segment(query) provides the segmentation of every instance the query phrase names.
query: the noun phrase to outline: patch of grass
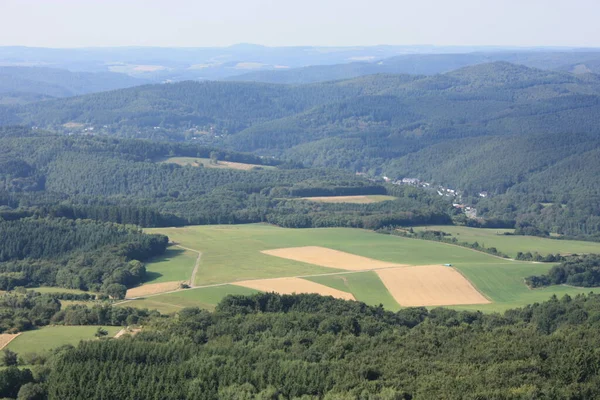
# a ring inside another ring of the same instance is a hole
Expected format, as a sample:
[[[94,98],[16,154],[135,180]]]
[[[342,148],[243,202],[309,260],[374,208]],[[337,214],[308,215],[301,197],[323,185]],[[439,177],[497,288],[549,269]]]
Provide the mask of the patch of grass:
[[[531,275],[540,275],[545,273],[555,264],[512,262],[510,263],[484,264],[479,266],[473,265],[460,265],[456,267],[477,289],[488,297],[493,303],[485,305],[465,306],[455,306],[456,309],[476,309],[484,311],[502,311],[512,308],[521,307],[525,305],[548,300],[553,294],[560,297],[566,294],[573,296],[583,293],[598,292],[598,290],[587,288],[578,288],[560,285],[531,290],[524,282],[524,278]]]
[[[168,313],[175,312],[186,307],[197,307],[209,310],[214,310],[215,306],[227,295],[250,295],[260,292],[253,289],[232,285],[221,285],[212,287],[192,289],[161,295],[154,296],[143,299],[122,303],[122,306],[127,306],[141,308],[155,309],[163,313]]]
[[[397,311],[401,306],[396,302],[376,273],[372,271],[346,274],[310,277],[305,279],[346,292],[352,293],[357,300],[373,306],[383,305],[385,309],[392,311]]]
[[[504,235],[505,232],[511,233],[515,230],[509,229],[492,229],[474,228],[458,226],[428,226],[415,228],[414,231],[435,230],[449,233],[459,241],[472,243],[476,242],[487,247],[495,247],[500,251],[512,257],[516,257],[517,252],[537,252],[543,255],[560,253],[562,254],[579,253],[600,253],[600,243],[568,240],[560,240],[529,236],[522,236]]]
[[[197,253],[179,248],[175,247],[169,247],[163,256],[157,257],[146,263],[147,276],[146,283],[157,283],[177,281],[185,281],[190,279],[197,257]]]
[[[47,326],[39,329],[24,332],[8,344],[7,348],[19,354],[32,353],[40,353],[66,344],[76,345],[82,340],[97,340],[94,335],[99,326]],[[108,336],[112,338],[122,327],[115,327],[103,326],[108,332]]]

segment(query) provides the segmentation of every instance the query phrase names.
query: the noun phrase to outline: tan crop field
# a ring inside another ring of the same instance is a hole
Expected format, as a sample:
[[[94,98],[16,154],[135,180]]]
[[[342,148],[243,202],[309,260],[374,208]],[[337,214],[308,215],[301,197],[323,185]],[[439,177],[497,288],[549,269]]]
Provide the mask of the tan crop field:
[[[137,298],[150,295],[167,292],[174,291],[180,288],[181,282],[177,281],[173,282],[165,282],[153,284],[147,284],[133,288],[129,289],[126,294],[126,298]]]
[[[274,166],[269,166],[254,164],[243,163],[219,160],[216,164],[211,162],[211,160],[207,158],[191,157],[170,157],[161,161],[163,163],[168,163],[177,164],[183,166],[190,166],[210,168],[243,170],[247,171],[255,169],[274,169]]]
[[[0,349],[2,349],[7,346],[10,342],[20,335],[21,333],[12,334],[8,334],[4,333],[6,334],[0,334]]]
[[[396,301],[402,306],[434,306],[487,304],[491,302],[477,291],[473,285],[455,269],[451,267],[434,265],[428,266],[407,267],[381,270],[376,271],[382,281]]]
[[[344,203],[367,204],[374,203],[391,200],[395,200],[396,198],[392,196],[384,195],[354,195],[350,196],[332,196],[310,197],[305,197],[300,199],[310,201],[316,202],[331,203]]]
[[[392,268],[406,266],[403,264],[398,264],[382,261],[345,252],[317,246],[305,246],[299,247],[285,248],[261,251],[262,253],[273,256],[320,266],[345,270],[360,271],[385,268]]]
[[[241,286],[265,292],[275,292],[281,294],[295,294],[314,293],[326,296],[332,296],[336,298],[347,300],[355,300],[354,296],[350,293],[339,290],[314,282],[299,278],[279,278],[255,280],[236,282],[235,285]]]

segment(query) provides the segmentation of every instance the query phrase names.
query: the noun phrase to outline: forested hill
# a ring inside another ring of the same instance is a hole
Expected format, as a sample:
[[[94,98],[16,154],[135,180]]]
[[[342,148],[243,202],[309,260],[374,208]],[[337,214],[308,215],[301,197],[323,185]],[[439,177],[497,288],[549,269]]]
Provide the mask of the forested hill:
[[[43,132],[16,127],[0,129],[0,219],[12,220],[32,216],[47,216],[141,225],[145,227],[197,224],[268,222],[288,227],[347,226],[375,229],[389,225],[433,223],[445,224],[450,222],[450,202],[414,188],[388,187],[343,170],[315,168],[305,168],[271,159],[192,144],[151,142],[137,139],[121,139],[76,135],[71,136],[47,134]],[[299,196],[366,195],[393,194],[398,200],[372,204],[321,204],[298,201]],[[218,164],[180,165],[169,161],[170,157],[211,158]],[[227,162],[252,164],[253,168],[245,170],[227,168]]]
[[[148,82],[142,79],[137,79],[124,74],[108,72],[73,72],[62,69],[38,67],[17,67],[1,66],[0,71],[0,102],[8,103],[12,101],[17,102],[27,102],[37,99],[60,97],[66,97],[110,90],[125,88],[141,85]]]
[[[199,143],[288,160],[310,167],[332,168],[394,178],[413,177],[467,191],[476,204],[478,191],[489,191],[493,196],[477,206],[483,215],[516,220],[527,214],[527,221],[543,225],[545,229],[586,235],[600,230],[596,184],[596,161],[600,146],[600,76],[592,74],[580,74],[536,69],[504,62],[497,62],[471,66],[447,73],[430,76],[412,75],[370,75],[349,80],[302,85],[286,85],[240,82],[187,82],[163,85],[152,85],[18,106],[0,108],[0,123],[23,123],[69,133],[92,129],[100,134],[193,141]],[[556,208],[544,208],[548,204],[557,204]]]
[[[473,65],[499,61],[504,61],[536,68],[579,73],[600,73],[600,52],[596,51],[558,52],[532,52],[522,51],[520,52],[483,52],[460,54],[413,54],[396,56],[371,62],[358,62],[329,65],[318,65],[282,70],[255,71],[227,78],[232,81],[261,82],[291,84],[299,84],[321,82],[335,80],[348,79],[371,74],[411,74],[432,75],[446,72]]]
[[[45,365],[29,367],[44,374],[20,375],[16,366],[0,372],[3,382],[16,376],[2,387],[2,394],[16,393],[23,384],[20,394],[48,394],[48,398],[203,399],[327,399],[398,399],[407,400],[452,399],[597,399],[600,395],[598,317],[600,313],[599,295],[555,298],[549,301],[507,311],[504,315],[446,309],[406,308],[394,313],[360,303],[312,295],[278,295],[271,293],[251,296],[229,296],[220,303],[214,313],[192,308],[183,309],[173,318],[157,318],[145,324],[142,332],[130,339],[85,341],[75,348],[58,348]]]

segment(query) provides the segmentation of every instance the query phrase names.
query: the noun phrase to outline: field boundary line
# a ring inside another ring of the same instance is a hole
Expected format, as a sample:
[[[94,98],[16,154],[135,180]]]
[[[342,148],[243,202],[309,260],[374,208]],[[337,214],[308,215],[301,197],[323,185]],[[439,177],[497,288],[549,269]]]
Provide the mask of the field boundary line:
[[[4,349],[7,346],[15,339],[22,334],[22,332],[18,332],[17,334],[12,335],[12,337],[7,341],[0,346],[0,350]]]
[[[175,246],[186,250],[194,252],[198,254],[192,274],[190,280],[190,287],[192,288],[196,288],[195,282],[197,273],[201,262],[202,252],[201,252],[197,250],[185,247],[178,244],[175,244]]]
[[[439,243],[468,250],[500,259],[506,261],[517,262],[517,261],[521,262],[521,260],[519,260],[512,258],[506,258],[488,253],[480,250],[475,249],[468,247],[446,242],[419,238],[414,238],[397,235],[390,234],[389,236],[398,237],[396,238],[415,240],[420,240],[430,242]],[[522,261],[522,262],[527,263],[534,263],[529,261]]]

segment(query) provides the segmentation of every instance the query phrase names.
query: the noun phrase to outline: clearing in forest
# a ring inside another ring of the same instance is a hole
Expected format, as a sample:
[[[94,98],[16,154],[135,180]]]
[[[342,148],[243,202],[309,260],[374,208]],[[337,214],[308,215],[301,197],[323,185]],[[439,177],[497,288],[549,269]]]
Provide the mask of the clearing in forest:
[[[487,304],[491,302],[477,291],[473,285],[460,273],[451,267],[432,265],[379,270],[376,272],[395,300],[402,306],[433,306],[456,305]]]
[[[146,284],[132,288],[127,290],[126,298],[130,299],[133,298],[137,298],[160,293],[168,292],[178,290],[181,286],[181,281],[174,281],[172,282],[166,282],[151,284]]]
[[[405,266],[402,264],[397,264],[373,259],[323,247],[315,246],[305,246],[261,251],[263,253],[269,255],[320,266],[338,269],[360,271],[384,268],[391,268]]]
[[[346,203],[367,204],[374,203],[391,200],[395,200],[396,198],[392,196],[382,195],[355,195],[351,196],[331,196],[309,197],[304,197],[300,199],[310,201],[316,202],[331,203]]]
[[[281,294],[293,294],[314,293],[326,296],[332,296],[336,298],[347,300],[355,300],[354,296],[350,293],[346,292],[300,278],[276,278],[270,279],[255,280],[236,282],[235,285],[241,286],[265,292],[275,292]]]
[[[269,166],[254,164],[225,161],[220,160],[215,163],[208,158],[186,157],[170,157],[160,162],[165,163],[172,163],[184,166],[189,165],[198,167],[228,169],[244,170],[261,169],[274,169],[274,166]]]

